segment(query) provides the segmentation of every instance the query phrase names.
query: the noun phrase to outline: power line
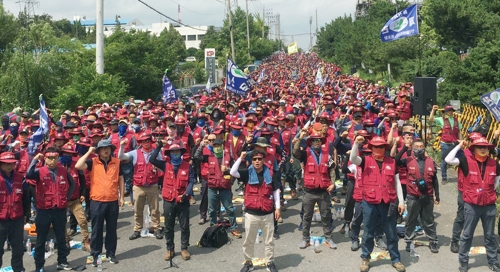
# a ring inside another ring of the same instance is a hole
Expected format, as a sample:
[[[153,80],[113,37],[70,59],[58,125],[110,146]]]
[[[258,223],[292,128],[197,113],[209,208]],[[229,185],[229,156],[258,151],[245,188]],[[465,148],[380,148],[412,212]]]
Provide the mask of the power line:
[[[178,3],[172,0],[170,0],[174,3],[181,6],[184,9],[192,12],[197,14],[204,15],[214,15],[222,13],[220,12],[219,12],[208,14],[197,12],[193,10],[189,9],[182,5],[181,5]]]
[[[279,34],[282,36],[299,36],[306,35],[310,35],[310,33],[301,33],[299,34]],[[269,32],[270,35],[275,35],[275,33]]]
[[[163,16],[172,21],[180,25],[186,26],[186,27],[197,30],[202,31],[207,31],[204,29],[200,29],[192,27],[183,23],[181,23],[174,19],[166,15],[154,8],[147,4],[141,0],[137,0],[152,10]]]

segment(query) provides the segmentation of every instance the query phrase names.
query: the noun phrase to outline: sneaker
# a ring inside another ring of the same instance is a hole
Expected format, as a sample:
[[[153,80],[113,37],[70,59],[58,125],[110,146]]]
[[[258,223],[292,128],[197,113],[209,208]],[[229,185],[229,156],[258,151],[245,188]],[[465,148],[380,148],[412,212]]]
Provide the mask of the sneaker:
[[[337,249],[337,245],[336,244],[333,240],[334,239],[328,238],[327,237],[326,242],[329,246],[330,249]]]
[[[468,263],[460,263],[459,272],[467,272],[468,270]]]
[[[451,242],[450,247],[451,252],[456,253],[458,253],[459,249],[459,247],[458,242]]]
[[[92,265],[93,267],[97,267],[97,262],[98,256],[94,256],[93,259]]]
[[[275,229],[273,234],[273,238],[276,240],[280,239],[280,236],[277,229]]]
[[[302,222],[301,222],[298,227],[298,230],[301,231],[303,230]]]
[[[231,233],[234,237],[238,239],[242,238],[242,234],[241,233],[238,229],[235,229],[231,231]]]
[[[266,266],[267,271],[272,272],[278,272],[277,268],[275,267],[274,262],[271,262],[267,263],[267,268]]]
[[[370,259],[366,258],[362,258],[362,262],[360,268],[360,272],[368,272],[370,268]]]
[[[442,180],[441,184],[444,185],[446,185],[448,183],[447,180],[448,179],[442,179]]]
[[[159,240],[163,239],[163,234],[161,230],[156,230],[154,236],[155,234],[156,239],[160,239]]]
[[[166,255],[165,253],[164,260],[167,261],[171,261],[169,260],[175,256],[175,254],[174,250],[167,250]]]
[[[206,219],[205,218],[201,218],[198,223],[200,225],[202,225],[206,223]]]
[[[191,205],[195,205],[196,203],[196,201],[193,197],[189,200],[190,204]]]
[[[355,251],[359,250],[360,247],[359,240],[352,242],[351,247],[351,251]]]
[[[141,235],[139,231],[134,231],[134,232],[129,238],[129,240],[134,240],[141,237]]]
[[[249,272],[254,270],[254,267],[251,261],[246,261],[243,268],[239,271],[242,272]]]
[[[115,264],[119,263],[118,258],[117,260],[116,256],[109,256],[108,258],[107,256],[107,261],[111,262],[109,263]]]
[[[377,240],[376,239],[375,245],[376,247],[381,249],[382,250],[386,251],[387,250],[387,246],[385,242],[384,242],[382,238],[381,238]]]
[[[183,249],[182,251],[181,249],[181,255],[184,261],[185,260],[190,260],[191,256],[187,249]]]
[[[57,264],[57,265],[56,269],[59,270],[64,270],[68,271],[72,270],[72,267],[68,264],[70,263],[65,262],[63,263],[61,263]]]
[[[489,269],[496,272],[500,272],[500,264],[498,263],[493,263],[488,265]]]
[[[310,241],[302,240],[299,246],[300,249],[304,249],[308,247],[309,245],[310,247]]]
[[[392,265],[396,270],[396,271],[400,272],[404,272],[406,271],[405,266],[400,262],[396,262],[398,263],[393,263]]]
[[[284,201],[285,203],[284,199],[281,199],[280,202],[280,210],[282,211],[286,211],[286,207]]]
[[[438,247],[438,243],[436,242],[431,242],[429,245],[430,251],[433,253],[437,253],[439,252]]]

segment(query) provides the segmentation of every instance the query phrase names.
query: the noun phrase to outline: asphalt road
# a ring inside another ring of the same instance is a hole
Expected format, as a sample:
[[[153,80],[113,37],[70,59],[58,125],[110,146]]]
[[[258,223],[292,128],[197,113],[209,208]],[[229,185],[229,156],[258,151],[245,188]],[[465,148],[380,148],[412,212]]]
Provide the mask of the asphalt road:
[[[359,271],[360,259],[360,251],[354,252],[350,251],[350,243],[349,239],[338,233],[340,221],[335,221],[336,226],[334,239],[338,246],[335,251],[323,246],[321,253],[315,253],[312,247],[302,250],[298,248],[301,238],[301,232],[296,229],[299,222],[300,199],[297,201],[288,201],[288,210],[282,213],[284,221],[279,226],[281,237],[275,244],[275,263],[279,271]],[[441,187],[441,204],[435,207],[435,211],[440,249],[439,254],[432,254],[426,246],[420,246],[415,249],[420,255],[418,262],[411,262],[409,253],[404,250],[405,244],[403,240],[399,240],[399,247],[403,264],[407,267],[407,271],[458,271],[458,255],[450,252],[449,247],[452,225],[456,211],[456,179],[451,179],[447,185]],[[206,272],[231,271],[239,271],[244,260],[242,249],[243,239],[234,239],[231,244],[226,245],[218,249],[196,247],[197,242],[208,225],[198,225],[199,215],[197,210],[200,202],[200,194],[196,193],[197,204],[191,207],[191,233],[189,250],[192,256],[191,260],[185,262],[180,256],[180,234],[177,226],[175,236],[177,256],[173,259],[180,269],[173,268],[169,271],[202,271]],[[154,238],[142,238],[132,241],[127,238],[133,233],[133,211],[131,206],[125,206],[120,212],[118,226],[118,247],[117,254],[119,264],[103,263],[104,271],[163,271],[167,263],[163,260],[166,249],[165,240],[158,240]],[[474,253],[470,259],[470,271],[488,271],[485,253]],[[371,271],[395,271],[390,264],[390,259],[386,259],[382,253],[379,260],[371,260]],[[85,264],[88,254],[81,250],[73,249],[68,257],[69,263],[73,266]],[[477,226],[473,246],[479,247],[483,245],[482,226]],[[56,271],[56,256],[51,256],[46,261],[46,271]],[[25,253],[24,264],[27,271],[34,271],[34,259]],[[311,228],[312,236],[322,236],[322,230],[320,223],[313,223]],[[255,246],[255,257],[264,257],[264,251],[263,243]],[[11,252],[6,252],[3,257],[4,266],[10,264]],[[237,216],[241,216],[241,204],[235,204],[237,208]],[[418,241],[428,242],[426,236],[419,236]],[[256,271],[265,271],[265,266],[256,267]],[[98,271],[89,264],[86,269],[93,271]],[[456,176],[453,170],[449,170],[449,176]],[[80,235],[76,235],[74,241],[81,240]],[[240,231],[245,231],[240,223]],[[381,252],[376,247],[374,252]]]

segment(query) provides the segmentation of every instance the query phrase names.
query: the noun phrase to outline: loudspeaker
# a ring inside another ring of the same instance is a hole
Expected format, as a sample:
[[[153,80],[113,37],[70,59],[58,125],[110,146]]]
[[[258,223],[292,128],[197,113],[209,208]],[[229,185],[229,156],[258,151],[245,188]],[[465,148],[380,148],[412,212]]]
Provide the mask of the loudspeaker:
[[[414,91],[413,104],[414,114],[423,115],[429,115],[432,109],[432,105],[436,104],[437,85],[437,81],[435,77],[414,77]]]

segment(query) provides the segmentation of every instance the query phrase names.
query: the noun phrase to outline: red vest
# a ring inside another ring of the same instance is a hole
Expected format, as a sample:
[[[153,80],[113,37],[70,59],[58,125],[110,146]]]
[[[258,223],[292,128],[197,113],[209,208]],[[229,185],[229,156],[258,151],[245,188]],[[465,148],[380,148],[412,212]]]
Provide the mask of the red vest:
[[[315,189],[320,188],[326,190],[332,183],[329,174],[328,164],[329,150],[327,146],[323,144],[321,153],[318,164],[311,151],[309,147],[306,150],[307,154],[307,158],[304,167],[304,187],[310,189]]]
[[[405,184],[407,184],[408,178],[408,171],[407,166],[398,166],[399,179],[400,179],[402,185]],[[407,152],[406,152],[400,157],[403,159],[405,158],[408,159]]]
[[[132,136],[134,136],[134,134],[130,132],[127,132],[120,140],[118,133],[112,133],[111,136],[111,142],[116,148],[116,149],[113,156],[118,157],[118,151],[120,147],[120,144],[121,140],[127,139],[127,143],[124,147],[124,153],[130,152],[132,149]]]
[[[458,140],[459,136],[459,133],[458,120],[455,116],[454,119],[453,117],[454,123],[453,129],[447,117],[443,115],[443,127],[442,132],[441,141],[445,143],[452,143]]]
[[[29,155],[26,149],[24,149],[18,152],[20,159],[16,166],[15,171],[25,176],[27,172],[30,163],[29,156]]]
[[[274,160],[277,159],[276,149],[272,147],[267,147],[266,153],[266,157],[264,159],[264,164],[269,168],[271,176],[273,175],[274,167]]]
[[[229,134],[228,138],[224,145],[225,145],[225,149],[229,150],[229,153],[232,158],[236,161],[239,157],[240,154],[242,150],[242,148],[245,142],[245,138],[242,133],[239,135],[235,146],[233,143],[233,137],[235,137],[231,134]]]
[[[175,176],[174,168],[171,163],[166,163],[164,178],[163,182],[162,195],[163,199],[170,202],[173,201],[178,201],[178,195],[184,195],[189,182],[189,177],[190,163],[183,161],[179,167],[177,174]]]
[[[477,162],[475,159],[466,156],[468,164],[469,170],[469,176],[464,177],[463,184],[463,200],[467,203],[481,206],[494,205],[496,201],[496,194],[494,186],[495,182],[496,172],[496,161],[488,157],[486,162],[486,166],[483,178]],[[460,167],[459,170],[461,172]]]
[[[272,196],[273,194],[272,181],[267,181],[271,183],[268,185],[265,180],[260,184],[253,184],[247,183],[245,187],[244,196],[244,204],[246,209],[260,211],[267,213],[273,212],[274,206],[274,202]],[[248,169],[250,171],[256,171]],[[250,174],[250,179],[252,177]]]
[[[12,183],[12,192],[13,193],[9,194],[6,183],[2,175],[0,175],[0,220],[15,220],[20,218],[24,215],[23,204],[23,180],[24,178],[22,174],[14,172]]]
[[[356,202],[361,202],[363,198],[362,193],[362,188],[363,190],[362,183],[362,170],[360,166],[356,166],[355,182],[354,185],[353,198],[355,201]]]
[[[191,148],[192,147],[188,144],[189,134],[189,133],[185,131],[181,137],[183,145],[186,150],[187,151],[183,154],[183,158],[188,161],[190,160]]]
[[[209,188],[218,189],[231,189],[232,185],[230,175],[226,179],[221,170],[221,166],[219,163],[217,158],[209,151],[207,147],[205,147],[204,152],[205,156],[205,149],[209,152],[208,157],[208,162],[204,163],[203,167],[205,170],[207,175],[208,185]],[[230,157],[225,153],[223,160],[223,165],[229,168],[230,166]]]
[[[195,142],[198,139],[202,140],[205,135],[205,133],[203,129],[203,128],[196,126],[197,127],[193,130],[193,134],[192,135]]]
[[[422,177],[419,167],[419,165],[416,159],[410,156],[406,158],[408,173],[407,194],[417,197],[421,197],[423,195],[418,188],[417,182],[419,182],[422,178],[425,180],[427,187],[427,196],[433,196],[434,191],[433,186],[433,178],[436,173],[436,170],[434,166],[434,162],[431,158],[427,157],[425,158],[424,169],[424,174]]]
[[[395,160],[389,157],[385,156],[382,164],[382,168],[379,167],[375,159],[370,156],[365,156],[364,167],[362,170],[362,194],[365,201],[371,204],[390,203],[395,202],[396,198],[395,177],[395,173],[396,165]]]
[[[411,103],[408,101],[407,101],[403,104],[403,108],[402,111],[400,115],[400,119],[406,121],[410,119],[411,117]]]
[[[463,192],[463,183],[465,178],[462,171],[457,171],[457,177],[458,175],[457,182],[457,189],[461,192]],[[471,149],[465,149],[464,151],[464,155],[467,156],[471,157],[473,160],[473,155],[470,150]]]
[[[133,186],[149,186],[154,185],[158,183],[158,172],[152,164],[145,160],[144,154],[142,149],[137,149],[137,154],[136,163],[134,167]]]
[[[79,177],[78,172],[74,167],[74,163],[73,163],[70,168],[70,173],[75,183],[74,190],[70,198],[70,200],[75,200],[80,198],[80,181]]]
[[[67,179],[67,169],[61,166],[57,166],[57,174],[56,181],[54,181],[50,172],[47,166],[39,168],[39,181],[36,186],[36,199],[37,209],[51,209],[55,207],[59,209],[67,208],[67,194],[69,187],[69,183]]]

